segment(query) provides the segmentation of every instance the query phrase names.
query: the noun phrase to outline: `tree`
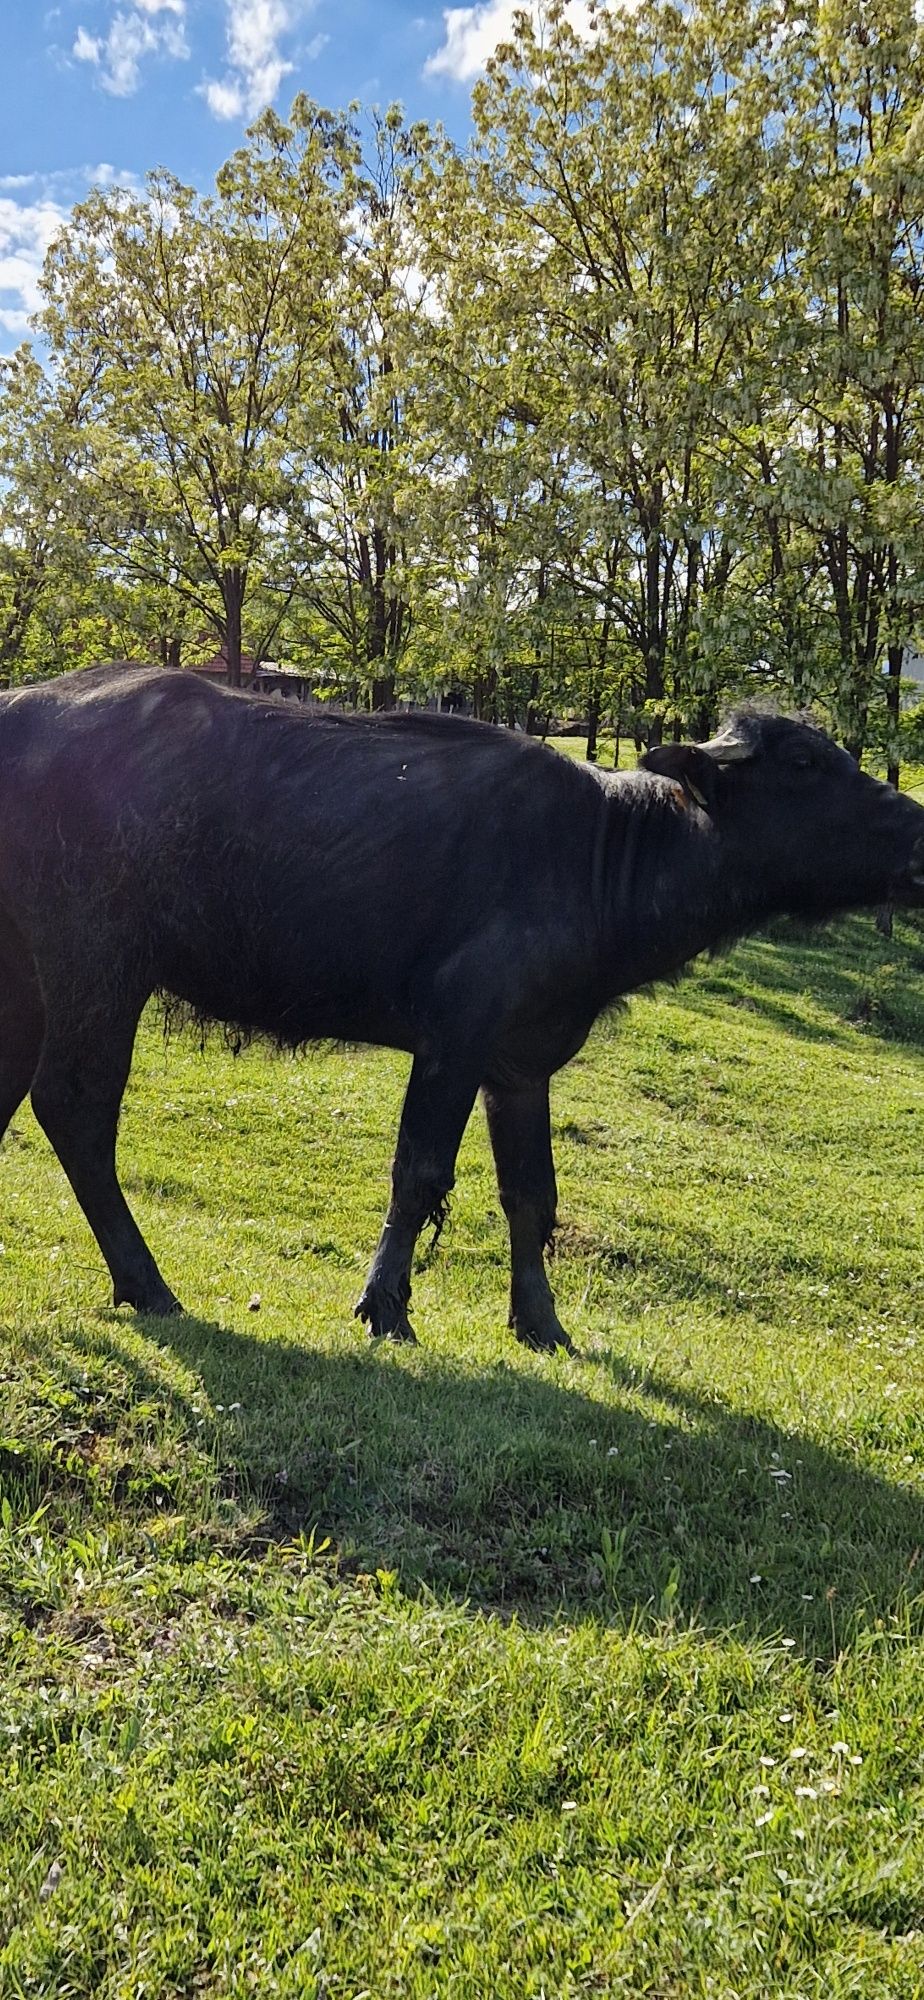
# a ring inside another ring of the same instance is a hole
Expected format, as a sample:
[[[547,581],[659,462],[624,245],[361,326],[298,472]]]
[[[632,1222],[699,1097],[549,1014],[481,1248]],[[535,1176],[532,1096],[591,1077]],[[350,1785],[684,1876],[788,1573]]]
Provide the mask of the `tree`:
[[[245,608],[259,589],[263,617],[254,650],[267,649],[317,552],[318,538],[307,504],[314,418],[318,429],[328,388],[336,290],[352,183],[353,148],[345,126],[299,97],[286,126],[268,111],[218,177],[216,196],[203,198],[163,171],[151,176],[144,197],[114,189],[93,192],[48,255],[41,326],[62,381],[79,380],[95,357],[93,421],[83,493],[85,516],[108,567],[189,607],[226,647],[230,682],[239,685]]]
[[[516,358],[530,410],[551,455],[567,451],[570,481],[582,491],[585,550],[598,550],[584,568],[599,579],[602,633],[620,629],[632,642],[637,660],[635,701],[649,739],[658,741],[667,715],[710,705],[716,693],[690,665],[704,608],[726,590],[734,558],[715,499],[716,410],[764,284],[768,252],[762,194],[775,163],[770,88],[760,60],[754,11],[744,6],[683,10],[664,0],[644,11],[599,10],[588,41],[575,35],[561,0],[554,0],[538,25],[519,14],[512,43],[499,51],[475,97],[476,149],[466,172],[447,175],[446,268],[456,261],[455,296],[473,299],[480,318],[497,323],[507,366]],[[576,547],[568,555],[573,570],[585,553]]]
[[[317,443],[312,479],[315,525],[324,551],[304,590],[305,601],[335,636],[336,645],[351,665],[354,684],[366,689],[373,708],[390,706],[395,696],[395,677],[410,633],[406,536],[410,471],[404,364],[423,302],[419,270],[415,264],[412,177],[417,139],[403,124],[400,106],[372,119],[370,143],[356,155],[350,228],[335,296],[335,317],[330,358],[331,388],[327,427]]]
[[[22,345],[11,358],[0,361],[0,679],[8,679],[22,659],[33,622],[52,582],[59,588],[86,570],[85,557],[75,544],[75,485],[83,460],[87,419],[99,366],[92,355],[64,381],[45,372],[29,345]]]

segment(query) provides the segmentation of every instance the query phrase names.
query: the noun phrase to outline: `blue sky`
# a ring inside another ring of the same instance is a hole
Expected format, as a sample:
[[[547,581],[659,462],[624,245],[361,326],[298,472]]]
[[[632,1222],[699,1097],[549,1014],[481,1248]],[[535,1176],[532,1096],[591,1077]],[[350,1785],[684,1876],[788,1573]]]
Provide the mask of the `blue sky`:
[[[298,89],[333,109],[359,98],[366,106],[401,99],[410,115],[441,121],[459,138],[467,128],[470,85],[493,46],[508,31],[516,0],[478,0],[468,6],[430,6],[426,0],[64,0],[46,7],[41,0],[2,0],[4,67],[0,129],[0,351],[8,351],[27,334],[27,314],[37,304],[36,282],[45,248],[69,209],[93,181],[138,181],[157,164],[204,189],[256,113],[268,101],[284,113]]]

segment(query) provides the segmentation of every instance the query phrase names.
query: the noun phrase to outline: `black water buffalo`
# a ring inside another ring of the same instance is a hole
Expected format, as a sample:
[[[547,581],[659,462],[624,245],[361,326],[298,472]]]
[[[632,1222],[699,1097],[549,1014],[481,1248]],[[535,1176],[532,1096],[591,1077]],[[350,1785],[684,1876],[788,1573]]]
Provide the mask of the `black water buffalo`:
[[[512,1250],[510,1321],[520,1339],[539,1349],[567,1345],[542,1263],[557,1207],[549,1121],[549,1077],[579,1050],[601,1008],[640,985],[675,973],[696,954],[788,910],[812,917],[885,900],[924,902],[924,809],[862,773],[822,732],[803,722],[742,710],[710,744],[660,747],[632,775],[605,776],[505,731],[450,716],[313,714],[212,688],[183,673],[113,665],[0,696],[0,1136],[27,1091],[112,1272],[115,1300],[154,1314],[179,1310],[125,1203],[114,1165],[117,1123],[141,1009],[156,989],[211,1017],[294,1044],[326,1037],[393,1046],[414,1056],[393,1165],[391,1202],[357,1313],[374,1334],[409,1340],[410,1265],[421,1226],[442,1217],[463,1130],[481,1088]]]

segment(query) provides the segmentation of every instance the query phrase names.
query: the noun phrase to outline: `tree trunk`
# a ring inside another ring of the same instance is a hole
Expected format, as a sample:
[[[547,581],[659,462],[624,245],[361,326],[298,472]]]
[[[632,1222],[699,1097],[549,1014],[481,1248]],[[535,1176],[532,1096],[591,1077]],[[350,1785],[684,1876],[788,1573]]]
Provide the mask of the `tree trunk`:
[[[659,705],[648,721],[647,738],[650,748],[660,745],[663,739],[663,717],[659,709],[664,695],[664,659],[661,608],[661,534],[662,494],[659,485],[653,491],[642,516],[645,546],[644,585],[644,625],[645,693],[646,703]]]
[[[385,537],[381,529],[377,527],[373,529],[371,544],[374,565],[369,582],[369,614],[367,648],[367,659],[372,671],[370,698],[372,710],[379,711],[394,707],[395,685],[394,671],[387,667],[388,611],[386,587],[388,556]]]
[[[224,586],[224,597],[226,624],[225,647],[229,688],[240,688],[242,683],[242,609],[243,591],[240,571],[234,568],[227,573]]]
[[[395,679],[393,674],[387,673],[374,676],[371,683],[370,696],[371,708],[375,711],[384,711],[394,707],[395,689]]]
[[[899,729],[901,706],[901,679],[904,649],[901,643],[892,642],[888,648],[888,666],[886,692],[886,704],[890,727],[890,753],[886,779],[897,791],[900,782]]]
[[[497,682],[496,669],[492,666],[483,672],[476,671],[473,682],[473,714],[476,719],[497,722]]]
[[[595,678],[591,683],[587,712],[586,761],[596,763],[598,756],[599,705],[599,696]]]

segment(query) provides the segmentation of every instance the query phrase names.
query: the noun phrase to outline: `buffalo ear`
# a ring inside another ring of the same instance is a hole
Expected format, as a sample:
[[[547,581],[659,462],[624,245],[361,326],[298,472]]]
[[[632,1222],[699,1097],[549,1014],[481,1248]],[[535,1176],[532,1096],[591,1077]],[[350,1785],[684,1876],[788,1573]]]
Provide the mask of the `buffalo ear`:
[[[651,749],[640,758],[640,767],[668,778],[680,785],[687,796],[708,813],[712,813],[715,808],[718,784],[718,768],[714,759],[696,745],[684,744],[664,744]]]

